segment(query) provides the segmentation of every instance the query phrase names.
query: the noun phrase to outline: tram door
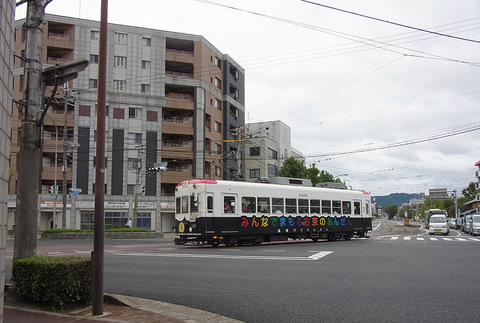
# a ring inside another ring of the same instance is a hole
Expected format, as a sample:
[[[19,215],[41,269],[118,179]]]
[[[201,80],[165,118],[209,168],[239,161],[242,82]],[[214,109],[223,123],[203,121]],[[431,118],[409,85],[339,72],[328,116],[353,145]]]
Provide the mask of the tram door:
[[[214,232],[215,230],[215,218],[218,217],[218,214],[215,214],[214,209],[214,197],[212,193],[207,193],[206,196],[206,200],[205,221],[205,232]]]
[[[222,215],[218,222],[219,226],[219,230],[224,233],[233,232],[238,232],[238,198],[236,194],[223,194],[222,199]]]

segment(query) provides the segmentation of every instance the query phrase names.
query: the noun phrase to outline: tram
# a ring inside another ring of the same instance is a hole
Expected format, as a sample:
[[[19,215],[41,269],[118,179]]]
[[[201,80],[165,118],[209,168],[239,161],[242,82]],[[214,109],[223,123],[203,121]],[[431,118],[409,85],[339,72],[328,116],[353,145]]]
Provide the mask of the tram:
[[[176,244],[190,243],[216,246],[223,244],[230,246],[276,241],[285,241],[289,239],[310,239],[314,241],[325,239],[331,241],[339,239],[350,240],[353,236],[365,237],[372,228],[371,198],[369,193],[364,191],[314,187],[206,179],[191,179],[177,185],[175,195],[175,222]]]

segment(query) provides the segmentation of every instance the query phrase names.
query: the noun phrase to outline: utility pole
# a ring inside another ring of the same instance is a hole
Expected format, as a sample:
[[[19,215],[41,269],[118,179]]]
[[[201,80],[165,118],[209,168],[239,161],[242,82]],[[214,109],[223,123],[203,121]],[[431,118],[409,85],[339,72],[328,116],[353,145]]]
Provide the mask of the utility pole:
[[[143,193],[143,190],[140,185],[140,171],[142,167],[141,151],[143,147],[144,146],[140,146],[138,147],[137,148],[137,158],[135,163],[134,166],[136,173],[136,181],[134,199],[134,206],[132,223],[132,227],[136,227],[137,222],[138,206],[138,196]]]
[[[92,315],[103,315],[104,269],[104,247],[105,207],[104,203],[105,199],[105,146],[106,114],[106,82],[107,60],[108,17],[108,0],[101,0],[100,38],[100,42],[98,74],[98,97],[97,120],[97,135],[96,133],[97,145],[96,150],[97,162],[95,174],[95,207],[94,246],[92,254],[92,296],[93,300]]]
[[[27,4],[27,15],[24,27],[26,31],[26,41],[24,63],[24,84],[22,102],[22,113],[20,147],[18,165],[17,203],[15,218],[15,224],[16,232],[14,240],[14,259],[28,258],[36,256],[37,238],[37,218],[39,214],[38,199],[41,171],[41,152],[40,133],[41,127],[40,121],[43,98],[42,83],[43,29],[44,19],[44,0],[29,0]]]
[[[67,198],[68,193],[67,176],[67,171],[68,167],[67,160],[67,148],[77,148],[79,144],[75,143],[69,143],[67,139],[68,139],[68,104],[69,98],[75,102],[76,98],[73,90],[69,90],[66,82],[64,85],[64,118],[63,141],[63,150],[62,161],[63,159],[62,168],[63,172],[62,195],[62,228],[66,230],[66,220]]]

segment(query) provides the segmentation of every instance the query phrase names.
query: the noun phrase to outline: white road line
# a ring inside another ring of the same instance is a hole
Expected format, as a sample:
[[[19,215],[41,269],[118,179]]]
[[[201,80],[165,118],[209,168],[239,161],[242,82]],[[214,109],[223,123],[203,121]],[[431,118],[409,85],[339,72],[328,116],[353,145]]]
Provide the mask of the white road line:
[[[269,260],[292,261],[307,261],[318,260],[334,252],[332,251],[322,251],[308,257],[290,257],[268,256],[247,256],[225,255],[199,254],[186,254],[164,253],[159,254],[157,253],[118,253],[115,255],[130,256],[138,256],[161,257],[184,258],[193,258],[216,259],[224,259],[247,260]]]
[[[463,238],[455,238],[456,241],[469,241],[467,239]]]
[[[322,251],[308,257],[309,259],[318,260],[334,252],[332,251]]]
[[[438,241],[438,239],[436,238],[430,238],[430,240],[434,241]]]
[[[404,240],[411,240],[411,237],[404,237]]]
[[[417,236],[417,240],[422,241],[426,239],[419,237],[418,238]]]
[[[391,240],[397,240],[400,238],[397,236],[393,236],[395,237],[391,237]]]
[[[453,241],[453,239],[451,238],[443,238],[444,241]]]

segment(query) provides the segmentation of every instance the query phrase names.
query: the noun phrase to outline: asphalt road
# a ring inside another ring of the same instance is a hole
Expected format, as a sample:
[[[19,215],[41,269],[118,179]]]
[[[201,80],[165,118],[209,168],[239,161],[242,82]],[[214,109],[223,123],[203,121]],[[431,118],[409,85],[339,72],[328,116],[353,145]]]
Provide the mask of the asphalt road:
[[[447,237],[424,235],[424,230],[408,227],[392,222],[382,222],[368,239],[353,239],[349,241],[291,242],[232,248],[218,247],[175,246],[169,241],[145,240],[106,242],[105,271],[105,291],[115,293],[148,298],[199,308],[248,322],[310,322],[314,321],[339,322],[480,322],[479,300],[480,238],[473,238],[454,231]],[[87,253],[91,242],[68,242],[59,247],[58,242],[40,242],[39,252],[54,254],[65,252]]]

